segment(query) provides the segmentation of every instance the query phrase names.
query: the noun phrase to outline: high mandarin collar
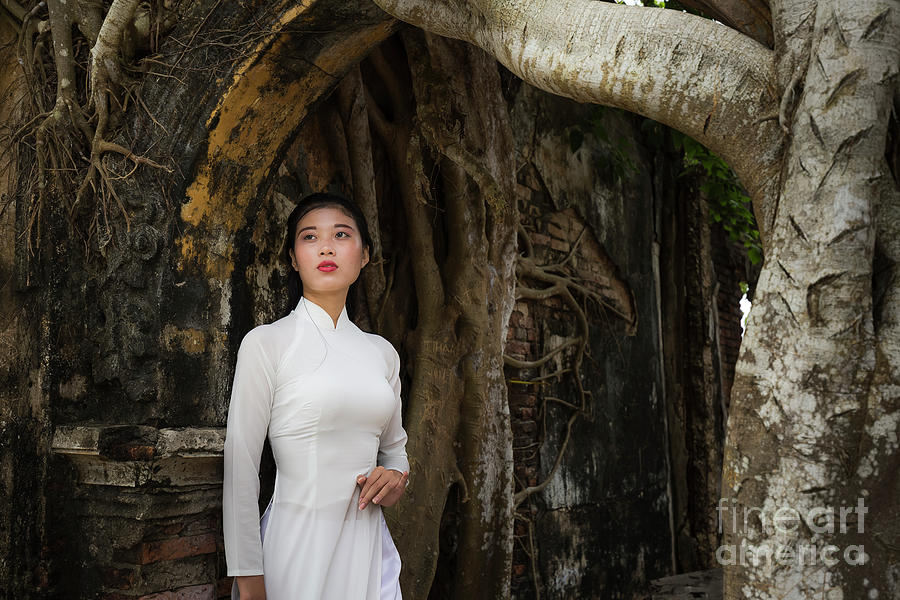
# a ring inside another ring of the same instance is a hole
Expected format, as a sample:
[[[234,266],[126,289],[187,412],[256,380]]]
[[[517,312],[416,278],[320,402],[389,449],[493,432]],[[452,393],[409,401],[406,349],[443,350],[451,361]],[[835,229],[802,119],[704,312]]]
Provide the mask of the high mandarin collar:
[[[301,297],[295,310],[303,315],[307,315],[312,319],[315,324],[324,329],[333,331],[345,328],[350,322],[345,303],[338,318],[337,325],[335,326],[333,319],[325,309],[314,302],[302,296]]]

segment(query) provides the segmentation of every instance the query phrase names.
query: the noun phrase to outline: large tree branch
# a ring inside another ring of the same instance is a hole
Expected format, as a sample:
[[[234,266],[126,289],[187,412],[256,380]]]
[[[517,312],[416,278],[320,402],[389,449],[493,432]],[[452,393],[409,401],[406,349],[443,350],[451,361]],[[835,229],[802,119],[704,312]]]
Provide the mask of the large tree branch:
[[[778,97],[775,84],[772,52],[752,39],[713,21],[676,11],[625,6],[587,0],[536,1],[530,0],[480,0],[467,4],[462,0],[438,3],[427,0],[375,0],[378,5],[396,17],[427,30],[479,45],[528,83],[547,91],[581,101],[619,107],[652,118],[695,138],[725,159],[736,171],[753,198],[764,235],[770,221],[765,202],[774,196],[782,137],[777,125]]]

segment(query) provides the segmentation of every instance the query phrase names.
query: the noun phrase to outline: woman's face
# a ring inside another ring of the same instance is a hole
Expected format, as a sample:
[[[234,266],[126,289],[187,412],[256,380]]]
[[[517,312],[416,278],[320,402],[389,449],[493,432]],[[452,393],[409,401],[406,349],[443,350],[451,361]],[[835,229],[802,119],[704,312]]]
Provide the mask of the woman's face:
[[[368,249],[364,248],[362,238],[355,221],[337,207],[323,207],[312,210],[304,215],[297,224],[292,248],[290,252],[292,268],[298,272],[305,292],[324,292],[346,291],[358,277],[361,269],[369,260]]]

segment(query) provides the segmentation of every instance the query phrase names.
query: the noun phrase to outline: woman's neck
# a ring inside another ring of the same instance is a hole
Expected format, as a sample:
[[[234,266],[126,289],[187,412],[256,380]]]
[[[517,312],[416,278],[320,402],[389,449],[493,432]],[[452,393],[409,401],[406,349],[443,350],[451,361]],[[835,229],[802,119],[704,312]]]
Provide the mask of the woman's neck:
[[[340,292],[318,292],[312,291],[308,292],[304,289],[303,297],[324,309],[332,319],[336,327],[345,304],[347,295],[347,290]]]

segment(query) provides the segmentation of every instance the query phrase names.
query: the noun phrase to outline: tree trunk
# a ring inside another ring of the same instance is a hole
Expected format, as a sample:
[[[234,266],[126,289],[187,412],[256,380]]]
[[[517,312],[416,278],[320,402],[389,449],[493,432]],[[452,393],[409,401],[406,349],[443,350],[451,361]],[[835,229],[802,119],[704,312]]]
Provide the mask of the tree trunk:
[[[406,212],[418,309],[417,325],[411,334],[414,377],[407,422],[410,435],[409,453],[416,479],[410,486],[410,498],[399,508],[399,544],[405,552],[404,593],[416,598],[428,597],[438,560],[441,517],[453,483],[462,495],[456,553],[440,559],[457,563],[451,594],[462,599],[507,597],[512,546],[512,444],[502,360],[506,329],[514,298],[514,272],[516,208],[512,188],[514,170],[511,134],[495,63],[478,49],[445,39],[409,32],[403,37],[415,96],[415,122],[400,89],[400,79],[375,57],[373,61],[393,101],[391,123],[373,106],[373,122],[389,153]],[[440,178],[425,176],[425,150],[433,151]],[[446,216],[436,222],[429,200],[439,204]],[[431,194],[440,181],[443,192]]]
[[[725,159],[737,172],[754,201],[763,237],[769,220],[767,201],[777,193],[777,160],[782,141],[778,128],[772,52],[757,42],[729,28],[682,11],[653,9],[587,0],[566,0],[554,3],[525,0],[475,0],[457,2],[454,8],[432,0],[376,0],[377,4],[395,17],[441,35],[462,39],[483,48],[519,77],[540,89],[577,100],[622,108],[649,117],[697,139]]]
[[[801,70],[787,85],[797,85],[799,98],[790,120],[791,139],[783,164],[781,190],[773,210],[774,222],[737,369],[728,434],[723,485],[727,498],[721,507],[727,550],[736,550],[736,564],[726,569],[726,598],[896,598],[900,590],[895,574],[898,561],[898,428],[900,424],[900,354],[898,350],[897,231],[898,191],[885,159],[885,139],[900,66],[900,12],[895,2],[818,2],[807,26],[776,30],[785,48],[796,48],[792,63]],[[777,557],[752,565],[752,548],[762,552],[768,547]],[[880,308],[873,303],[873,285],[885,290]],[[878,272],[872,270],[877,253],[887,266]],[[741,547],[746,546],[746,564],[741,564]],[[783,565],[776,559],[783,548]]]

